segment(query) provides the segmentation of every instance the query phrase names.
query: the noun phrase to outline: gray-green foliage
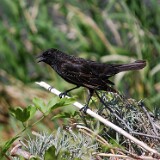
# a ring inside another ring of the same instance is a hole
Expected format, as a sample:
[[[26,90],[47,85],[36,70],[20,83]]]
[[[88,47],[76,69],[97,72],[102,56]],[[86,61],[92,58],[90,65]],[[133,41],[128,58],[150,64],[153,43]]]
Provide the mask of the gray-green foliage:
[[[44,159],[51,160],[49,159],[56,160],[70,160],[93,159],[92,154],[92,152],[95,152],[98,147],[98,145],[94,142],[93,138],[91,138],[80,133],[74,133],[72,129],[68,132],[65,131],[60,128],[58,128],[57,132],[53,135],[49,135],[45,133],[37,134],[35,138],[32,138],[30,137],[23,142],[27,145],[25,145],[24,150],[25,150],[35,157],[42,160]]]

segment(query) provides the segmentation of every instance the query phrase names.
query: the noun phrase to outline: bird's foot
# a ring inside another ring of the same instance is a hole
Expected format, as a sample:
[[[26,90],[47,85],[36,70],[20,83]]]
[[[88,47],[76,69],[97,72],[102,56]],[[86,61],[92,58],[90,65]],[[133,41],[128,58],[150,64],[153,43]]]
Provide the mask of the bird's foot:
[[[67,92],[62,92],[64,93],[60,93],[59,96],[61,98],[63,98],[68,95]]]
[[[82,111],[85,115],[88,108],[89,109],[88,105],[83,105],[85,106],[81,108],[80,111],[81,113]]]

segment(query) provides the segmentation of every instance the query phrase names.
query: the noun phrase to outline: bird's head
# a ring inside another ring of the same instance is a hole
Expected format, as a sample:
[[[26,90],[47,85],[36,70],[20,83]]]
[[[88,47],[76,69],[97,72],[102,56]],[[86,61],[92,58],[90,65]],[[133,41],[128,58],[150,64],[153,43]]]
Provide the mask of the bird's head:
[[[57,49],[52,48],[50,49],[49,49],[43,52],[39,55],[36,57],[38,61],[37,60],[38,64],[40,62],[44,62],[51,65],[54,61],[56,59],[56,55],[58,51]]]

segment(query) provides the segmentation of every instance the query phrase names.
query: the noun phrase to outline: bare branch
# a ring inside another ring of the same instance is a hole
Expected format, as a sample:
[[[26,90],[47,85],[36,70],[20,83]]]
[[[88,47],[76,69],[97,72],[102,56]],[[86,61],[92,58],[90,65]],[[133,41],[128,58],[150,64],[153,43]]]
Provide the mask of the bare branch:
[[[32,155],[28,152],[22,149],[21,150],[22,146],[21,144],[17,144],[11,151],[11,156],[21,156],[25,158],[25,159],[29,159],[35,156]]]

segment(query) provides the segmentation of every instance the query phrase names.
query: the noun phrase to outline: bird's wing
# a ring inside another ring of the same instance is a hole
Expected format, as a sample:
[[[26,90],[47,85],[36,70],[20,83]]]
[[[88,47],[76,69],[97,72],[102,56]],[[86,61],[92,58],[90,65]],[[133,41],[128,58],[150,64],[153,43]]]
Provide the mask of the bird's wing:
[[[102,78],[106,79],[118,73],[117,67],[116,69],[115,66],[112,64],[96,63],[98,62],[91,61],[91,63],[89,63],[90,68],[92,69],[92,73]]]
[[[117,69],[115,68],[114,67],[114,66],[109,64],[109,65],[101,63],[98,63],[94,61],[92,61],[88,63],[90,65],[88,65],[90,69],[90,71],[94,77],[96,77],[104,83],[104,86],[107,82],[107,84],[114,85],[114,83],[107,79],[109,78],[116,74],[117,73]]]
[[[61,64],[60,69],[61,67],[61,73],[59,73],[61,77],[62,77],[67,81],[74,84],[82,86],[85,86],[89,88],[93,88],[94,86],[94,88],[99,85],[98,82],[98,77],[94,75],[93,75],[92,71],[88,65],[84,63],[86,63],[85,61],[83,64],[79,62],[80,63],[75,62],[77,63],[71,62],[73,63],[69,62],[68,62],[66,63]]]
[[[107,79],[107,76],[102,76],[102,72],[104,68],[102,66],[101,68],[96,66],[91,66],[89,62],[89,64],[85,62],[81,63],[71,63],[67,62],[69,63],[62,63],[60,67],[61,69],[61,73],[60,75],[67,81],[74,84],[87,87],[90,88],[97,89],[101,89],[102,87],[107,88],[104,86],[108,86],[108,84],[112,85],[115,83],[113,83]]]
[[[69,63],[62,63],[60,67],[61,68],[61,72],[60,75],[66,80],[70,82],[75,84],[84,82],[85,83],[89,82],[89,80],[91,76],[89,69],[83,65],[79,63],[73,63],[67,62]]]

